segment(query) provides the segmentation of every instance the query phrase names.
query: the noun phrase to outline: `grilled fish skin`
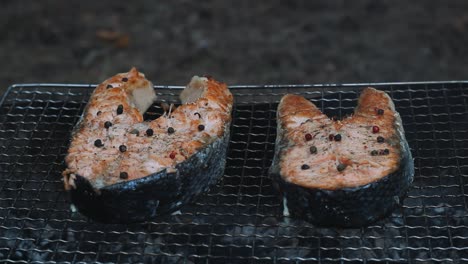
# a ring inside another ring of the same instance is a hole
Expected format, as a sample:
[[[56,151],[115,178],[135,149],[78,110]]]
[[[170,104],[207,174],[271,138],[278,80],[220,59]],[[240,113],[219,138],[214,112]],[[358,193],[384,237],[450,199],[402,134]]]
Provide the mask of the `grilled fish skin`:
[[[363,89],[353,116],[348,117],[340,121],[331,120],[312,103],[303,97],[295,95],[285,95],[279,104],[277,114],[278,125],[274,159],[269,172],[275,186],[283,196],[285,206],[292,216],[303,218],[318,226],[357,227],[367,225],[387,215],[400,205],[414,177],[414,164],[410,149],[405,137],[401,120],[390,97],[385,92],[370,88]]]
[[[98,221],[110,223],[122,223],[139,222],[153,219],[159,215],[173,212],[194,199],[218,180],[224,172],[226,151],[228,143],[233,98],[226,85],[216,81],[210,77],[194,77],[180,95],[182,104],[176,108],[172,107],[162,116],[152,121],[143,121],[143,113],[149,108],[156,98],[152,84],[134,68],[127,73],[118,74],[101,83],[94,91],[82,116],[72,133],[72,138],[65,161],[67,167],[63,173],[65,189],[70,192],[71,201],[81,213]]]

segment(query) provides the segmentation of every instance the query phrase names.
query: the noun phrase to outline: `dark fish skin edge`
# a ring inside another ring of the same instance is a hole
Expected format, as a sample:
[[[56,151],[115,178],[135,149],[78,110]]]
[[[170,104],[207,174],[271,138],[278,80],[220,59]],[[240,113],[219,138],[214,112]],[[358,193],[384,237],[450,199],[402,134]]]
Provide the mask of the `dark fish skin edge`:
[[[343,227],[349,227],[347,228],[366,226],[388,215],[396,208],[401,205],[409,187],[412,183],[414,172],[414,164],[408,144],[405,141],[400,169],[395,172],[367,185],[353,188],[345,188],[337,190],[332,190],[310,189],[285,182],[278,172],[271,172],[270,176],[273,180],[277,189],[287,198],[287,205],[291,216],[304,219],[318,226]]]
[[[279,153],[285,144],[282,131],[278,130],[275,148],[275,154],[272,165],[269,172],[270,177],[273,181],[273,185],[280,193],[282,197],[286,197],[290,216],[304,219],[318,226],[354,228],[368,225],[390,214],[396,208],[401,206],[414,177],[414,163],[409,146],[405,138],[403,128],[401,124],[401,119],[398,115],[395,125],[396,131],[396,137],[398,137],[401,148],[400,166],[398,170],[371,183],[362,186],[351,188],[344,188],[336,190],[326,190],[302,187],[285,181],[280,175],[279,158]]]
[[[169,173],[164,170],[154,174],[138,179],[123,182],[104,187],[96,191],[87,179],[77,174],[75,182],[76,188],[70,191],[71,200],[81,213],[98,222],[111,223],[128,223],[148,221],[154,219],[158,216],[176,211],[184,205],[192,201],[200,194],[208,190],[211,185],[215,184],[224,173],[229,136],[229,124],[226,124],[224,135],[196,153],[184,162],[176,165],[177,172]]]

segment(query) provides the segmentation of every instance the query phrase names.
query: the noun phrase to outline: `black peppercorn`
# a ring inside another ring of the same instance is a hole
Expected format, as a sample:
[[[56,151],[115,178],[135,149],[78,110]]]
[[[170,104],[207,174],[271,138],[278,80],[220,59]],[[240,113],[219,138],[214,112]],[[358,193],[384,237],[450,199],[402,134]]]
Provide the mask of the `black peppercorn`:
[[[389,150],[387,149],[382,149],[380,150],[379,151],[379,155],[388,155],[389,154]]]
[[[198,129],[199,131],[203,131],[205,128],[205,126],[201,124],[199,126],[198,124]]]
[[[378,136],[377,138],[377,142],[379,143],[383,143],[385,140],[382,136]]]
[[[153,130],[151,129],[147,129],[146,132],[147,137],[148,136],[152,136],[153,134]]]
[[[382,109],[378,109],[377,112],[378,115],[383,115],[384,114],[384,110]]]
[[[301,167],[302,170],[306,170],[310,168],[310,166],[306,164],[303,164]]]
[[[347,165],[345,164],[340,163],[337,167],[337,170],[340,172],[346,169]]]
[[[373,156],[377,156],[379,154],[377,150],[372,150],[370,154]]]
[[[101,140],[102,139],[99,139],[95,140],[94,144],[96,147],[100,147],[104,146]]]
[[[102,114],[101,113],[103,112],[99,111],[95,114],[98,116]]]
[[[109,84],[105,87],[108,89],[113,88],[113,86]]]
[[[127,151],[127,147],[124,145],[120,145],[119,147],[119,151],[122,152],[126,152]]]
[[[122,77],[122,82],[127,82],[128,80],[128,78],[124,77],[123,79]]]
[[[167,129],[167,131],[169,134],[173,134],[175,132],[174,128],[170,127]]]
[[[315,146],[311,146],[310,149],[310,153],[312,154],[316,154],[317,152],[317,147]]]
[[[341,141],[342,137],[340,134],[336,134],[334,137],[334,140],[337,141]]]
[[[123,105],[120,104],[117,108],[117,115],[119,115],[123,113]]]
[[[107,129],[112,126],[112,123],[110,121],[106,121],[104,124],[104,127]]]
[[[127,179],[128,177],[128,173],[126,172],[120,172],[120,175],[119,175],[121,179]]]

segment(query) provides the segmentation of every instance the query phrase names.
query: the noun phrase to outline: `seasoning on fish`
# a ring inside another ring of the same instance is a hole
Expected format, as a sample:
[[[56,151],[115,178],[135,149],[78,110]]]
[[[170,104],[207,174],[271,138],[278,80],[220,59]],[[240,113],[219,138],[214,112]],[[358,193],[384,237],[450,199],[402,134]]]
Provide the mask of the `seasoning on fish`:
[[[122,153],[127,151],[127,147],[124,145],[120,145],[119,147],[119,151],[122,152]]]
[[[380,129],[378,126],[372,126],[372,133],[379,133]]]
[[[206,127],[202,124],[200,124],[199,126],[198,124],[198,129],[199,131],[203,131],[205,128]]]
[[[337,167],[337,170],[340,172],[346,169],[347,165],[345,164],[340,163]]]
[[[311,146],[310,149],[310,153],[312,154],[316,154],[317,152],[317,147],[315,146]]]
[[[123,114],[123,105],[121,104],[119,105],[118,105],[116,113],[118,114],[116,115],[120,115]]]
[[[113,124],[109,121],[107,121],[104,123],[104,127],[107,129],[111,127],[112,125]]]
[[[378,151],[378,155],[388,155],[390,153],[389,149],[382,149]]]
[[[120,172],[119,177],[121,179],[128,179],[128,173],[126,172]]]
[[[395,110],[394,104],[387,94],[372,88],[366,88],[361,93],[354,114],[336,121],[329,118],[307,99],[296,95],[285,95],[279,103],[277,113],[277,135],[274,158],[270,170],[270,176],[275,183],[291,216],[305,219],[316,225],[323,226],[357,227],[367,225],[391,213],[393,209],[400,205],[412,181],[414,173],[413,159],[405,137],[400,116]],[[318,131],[310,141],[304,141],[303,135],[311,131]],[[386,115],[375,115],[380,112],[375,108],[387,111]],[[301,167],[305,164],[309,166],[306,171]],[[315,122],[304,122],[311,119]],[[380,133],[377,138],[374,133]]]
[[[146,131],[146,135],[150,137],[151,135],[152,137],[154,133],[153,129],[147,129]]]
[[[308,141],[312,140],[312,135],[310,133],[306,133],[308,134],[305,134],[305,140]]]
[[[144,121],[143,115],[156,99],[156,95],[153,85],[136,68],[128,72],[115,75],[96,87],[90,98],[82,117],[72,133],[72,138],[65,160],[67,169],[63,172],[65,189],[69,191],[72,202],[81,213],[97,221],[113,223],[139,222],[153,219],[157,216],[174,212],[204,192],[224,174],[226,152],[229,136],[233,98],[226,84],[195,75],[180,95],[180,107],[170,107],[172,111],[151,121]],[[198,124],[194,125],[197,116],[203,117],[204,133],[200,133]],[[177,131],[177,137],[169,134]],[[140,130],[146,136],[139,136]],[[106,89],[110,84],[114,89]]]
[[[137,136],[139,136],[140,133],[138,129],[133,129],[128,133],[133,134]]]
[[[341,141],[342,137],[341,138],[341,134],[337,134],[334,136],[334,140],[337,141]]]
[[[105,87],[108,89],[112,88],[114,87],[110,84],[109,84]]]
[[[98,139],[94,141],[94,146],[95,146],[99,148],[104,146],[101,139]]]

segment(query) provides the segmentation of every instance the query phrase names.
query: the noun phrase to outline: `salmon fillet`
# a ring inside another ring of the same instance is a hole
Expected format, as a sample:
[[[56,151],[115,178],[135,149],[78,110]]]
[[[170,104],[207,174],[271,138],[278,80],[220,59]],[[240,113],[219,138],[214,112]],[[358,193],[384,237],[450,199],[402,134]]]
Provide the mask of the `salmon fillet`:
[[[386,214],[400,202],[409,187],[414,174],[414,165],[404,133],[400,117],[390,97],[384,92],[371,88],[366,88],[362,92],[353,115],[342,120],[335,121],[327,117],[312,103],[303,97],[289,94],[283,97],[278,107],[277,115],[278,127],[275,157],[270,172],[287,203],[286,205],[293,215],[305,216],[309,220],[319,225],[360,226],[372,222]],[[367,208],[363,209],[365,203]]]
[[[195,76],[181,94],[181,105],[176,108],[172,106],[160,117],[152,121],[143,121],[143,113],[149,108],[156,98],[152,83],[134,68],[127,73],[118,74],[106,80],[95,89],[83,114],[72,134],[71,142],[65,160],[67,167],[63,173],[65,189],[71,192],[73,202],[84,214],[102,221],[122,222],[146,220],[158,214],[174,211],[203,191],[222,175],[232,110],[233,98],[226,85],[211,78]],[[141,202],[144,206],[136,205]],[[196,185],[191,182],[198,181]]]

